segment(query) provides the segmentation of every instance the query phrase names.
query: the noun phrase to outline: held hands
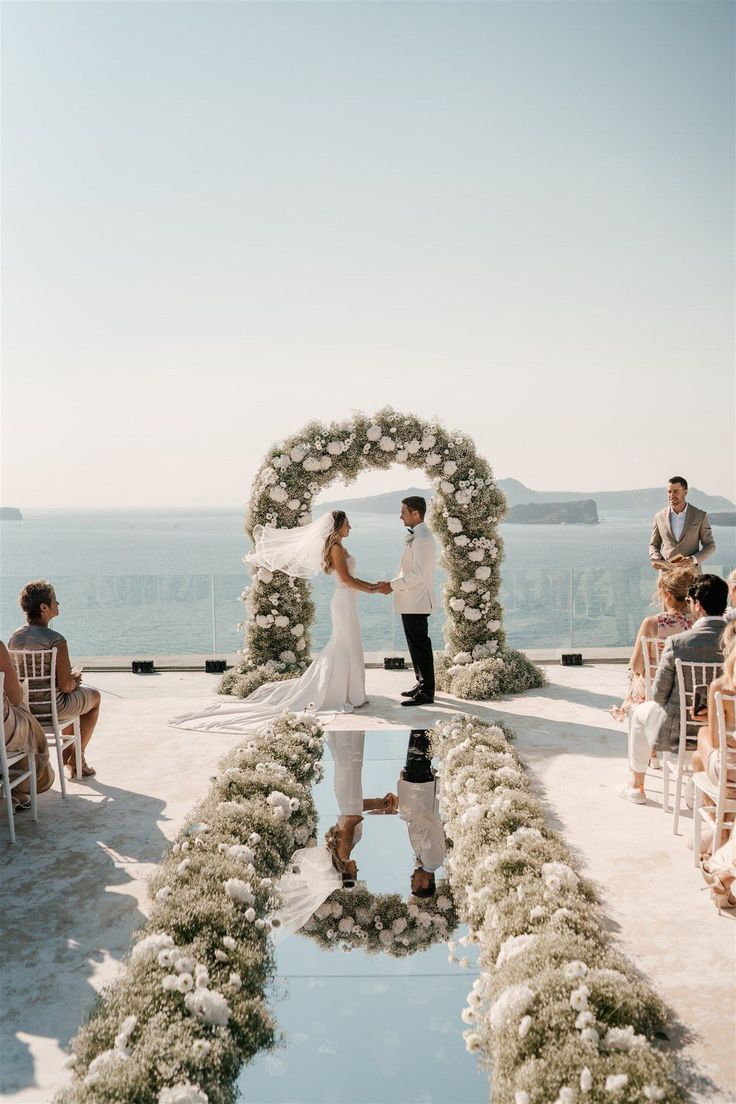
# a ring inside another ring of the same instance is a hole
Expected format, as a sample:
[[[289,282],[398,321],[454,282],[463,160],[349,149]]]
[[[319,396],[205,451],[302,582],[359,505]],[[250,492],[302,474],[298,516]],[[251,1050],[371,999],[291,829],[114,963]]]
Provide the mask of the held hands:
[[[385,581],[381,581],[372,585],[372,593],[379,593],[383,595],[389,595],[393,592],[389,582]]]

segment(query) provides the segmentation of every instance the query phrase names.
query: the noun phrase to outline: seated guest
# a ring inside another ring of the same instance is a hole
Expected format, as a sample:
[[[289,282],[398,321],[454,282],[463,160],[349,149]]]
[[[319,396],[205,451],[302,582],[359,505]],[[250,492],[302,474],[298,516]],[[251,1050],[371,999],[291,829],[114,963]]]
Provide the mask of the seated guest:
[[[661,570],[673,565],[690,563],[696,571],[700,571],[703,561],[714,553],[716,547],[707,513],[687,502],[688,482],[681,476],[673,476],[668,483],[667,492],[669,505],[655,514],[648,552],[653,568]]]
[[[99,716],[100,693],[97,689],[81,686],[82,673],[72,669],[66,640],[62,635],[49,628],[49,622],[59,614],[59,605],[52,584],[45,580],[36,580],[26,585],[20,593],[19,601],[28,623],[13,634],[8,645],[10,651],[45,650],[56,648],[56,675],[58,720],[62,723],[71,721],[78,717],[80,721],[82,752],[82,774],[86,777],[96,774],[84,757],[84,752],[93,734]],[[70,779],[75,776],[74,746],[69,746],[63,753]],[[72,731],[72,726],[62,730],[69,735]]]
[[[736,619],[736,569],[731,571],[726,580],[728,585],[730,604],[724,615],[727,621],[731,621]]]
[[[692,760],[693,773],[705,772],[713,785],[718,787],[720,762],[718,722],[714,696],[718,691],[726,695],[736,695],[736,620],[731,620],[724,630],[721,643],[724,666],[723,675],[713,681],[709,687],[708,704],[708,724],[701,726],[698,736],[698,746]],[[736,797],[736,719],[733,703],[723,702],[727,734],[727,794],[729,798]],[[711,851],[713,831],[705,829],[701,834],[701,847],[705,854]],[[705,794],[704,803],[711,804],[710,800]],[[718,840],[716,847],[722,842]]]
[[[627,695],[622,704],[611,708],[611,714],[617,720],[622,721],[626,719],[632,706],[645,701],[644,661],[641,643],[642,638],[653,638],[663,640],[692,628],[693,620],[688,604],[688,589],[697,580],[694,572],[689,568],[671,569],[660,572],[657,581],[657,594],[661,610],[660,614],[647,616],[640,625],[629,663],[629,683]]]
[[[37,792],[42,792],[50,788],[55,777],[49,761],[49,750],[46,737],[41,727],[23,702],[23,692],[12,660],[4,643],[0,642],[0,670],[4,674],[3,695],[3,724],[6,753],[11,754],[32,752],[34,756]],[[12,798],[14,809],[24,809],[30,807],[29,778],[12,788]],[[18,768],[22,771],[26,769],[26,763],[19,763]]]
[[[676,751],[679,744],[680,718],[680,704],[675,661],[707,663],[721,663],[720,640],[725,624],[723,614],[726,607],[728,589],[725,580],[715,575],[707,574],[699,577],[689,590],[689,600],[695,623],[690,630],[667,639],[652,689],[652,700],[637,705],[630,711],[628,749],[631,781],[617,788],[621,797],[638,804],[645,804],[644,782],[647,766],[652,750],[665,751]]]

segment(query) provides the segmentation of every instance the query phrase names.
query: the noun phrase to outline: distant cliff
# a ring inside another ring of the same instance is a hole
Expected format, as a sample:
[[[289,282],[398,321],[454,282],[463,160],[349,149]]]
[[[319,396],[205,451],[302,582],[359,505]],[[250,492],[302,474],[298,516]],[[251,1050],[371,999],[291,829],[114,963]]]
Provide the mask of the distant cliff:
[[[651,519],[654,513],[667,505],[666,487],[631,490],[591,492],[536,491],[513,479],[499,479],[497,486],[505,494],[510,509],[520,505],[539,504],[558,506],[564,502],[577,504],[593,500],[606,518],[609,511],[617,514],[646,515]],[[427,488],[410,487],[404,490],[351,499],[346,497],[337,502],[319,504],[316,508],[317,513],[330,509],[346,507],[355,511],[373,513],[391,513],[398,512],[402,498],[408,495],[419,495],[432,499],[433,491]],[[735,508],[734,503],[724,497],[707,494],[691,486],[687,499],[694,505],[708,511],[732,512]],[[505,521],[518,520],[509,514]]]
[[[10,507],[0,507],[0,521],[20,521],[24,519],[19,509]]]
[[[599,521],[596,503],[592,498],[575,502],[565,502],[533,503],[521,504],[511,507],[505,519],[507,523],[524,524],[597,524]]]
[[[718,512],[709,514],[709,519],[712,525],[719,526],[736,527],[736,512]]]

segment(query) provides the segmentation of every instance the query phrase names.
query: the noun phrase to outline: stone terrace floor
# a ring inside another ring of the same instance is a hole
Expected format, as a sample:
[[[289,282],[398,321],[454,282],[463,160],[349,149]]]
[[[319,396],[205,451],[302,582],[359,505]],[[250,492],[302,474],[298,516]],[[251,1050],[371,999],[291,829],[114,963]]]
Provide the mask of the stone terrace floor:
[[[218,676],[174,671],[150,676],[103,672],[88,678],[103,691],[103,714],[88,756],[98,773],[88,784],[69,783],[69,800],[62,802],[57,785],[40,799],[37,825],[22,813],[16,819],[18,844],[10,848],[4,823],[0,827],[0,859],[5,900],[0,1005],[3,1021],[0,1068],[2,1100],[48,1102],[66,1078],[64,1049],[104,984],[112,978],[146,909],[145,879],[180,826],[187,811],[205,792],[220,755],[236,742],[236,737],[169,729],[167,719],[214,696]],[[434,707],[418,710],[401,709],[399,692],[409,681],[407,673],[367,670],[368,707],[331,727],[363,729],[426,727],[459,708],[491,720],[503,717],[513,725],[519,749],[548,805],[550,821],[577,853],[585,871],[600,886],[610,927],[625,952],[658,988],[673,1012],[674,1031],[702,1078],[700,1096],[711,1101],[736,1100],[736,1058],[734,1040],[734,917],[716,913],[684,841],[691,832],[691,814],[684,814],[678,839],[661,807],[661,773],[652,775],[647,807],[626,804],[616,794],[615,785],[626,777],[624,729],[609,718],[608,707],[622,698],[626,671],[619,665],[592,664],[583,668],[548,667],[549,687],[489,705],[439,698]]]

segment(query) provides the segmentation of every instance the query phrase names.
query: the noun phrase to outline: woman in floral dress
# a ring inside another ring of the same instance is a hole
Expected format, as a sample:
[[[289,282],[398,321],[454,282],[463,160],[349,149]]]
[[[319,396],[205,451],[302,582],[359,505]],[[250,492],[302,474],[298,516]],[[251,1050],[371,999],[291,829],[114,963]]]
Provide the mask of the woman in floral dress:
[[[655,638],[661,641],[692,628],[693,620],[688,608],[687,597],[689,588],[696,580],[696,574],[689,568],[674,568],[660,572],[657,583],[657,596],[661,606],[661,613],[644,618],[639,628],[628,666],[629,681],[627,694],[621,705],[611,707],[610,713],[616,720],[626,721],[632,706],[645,701],[644,661],[641,644],[642,638]]]

